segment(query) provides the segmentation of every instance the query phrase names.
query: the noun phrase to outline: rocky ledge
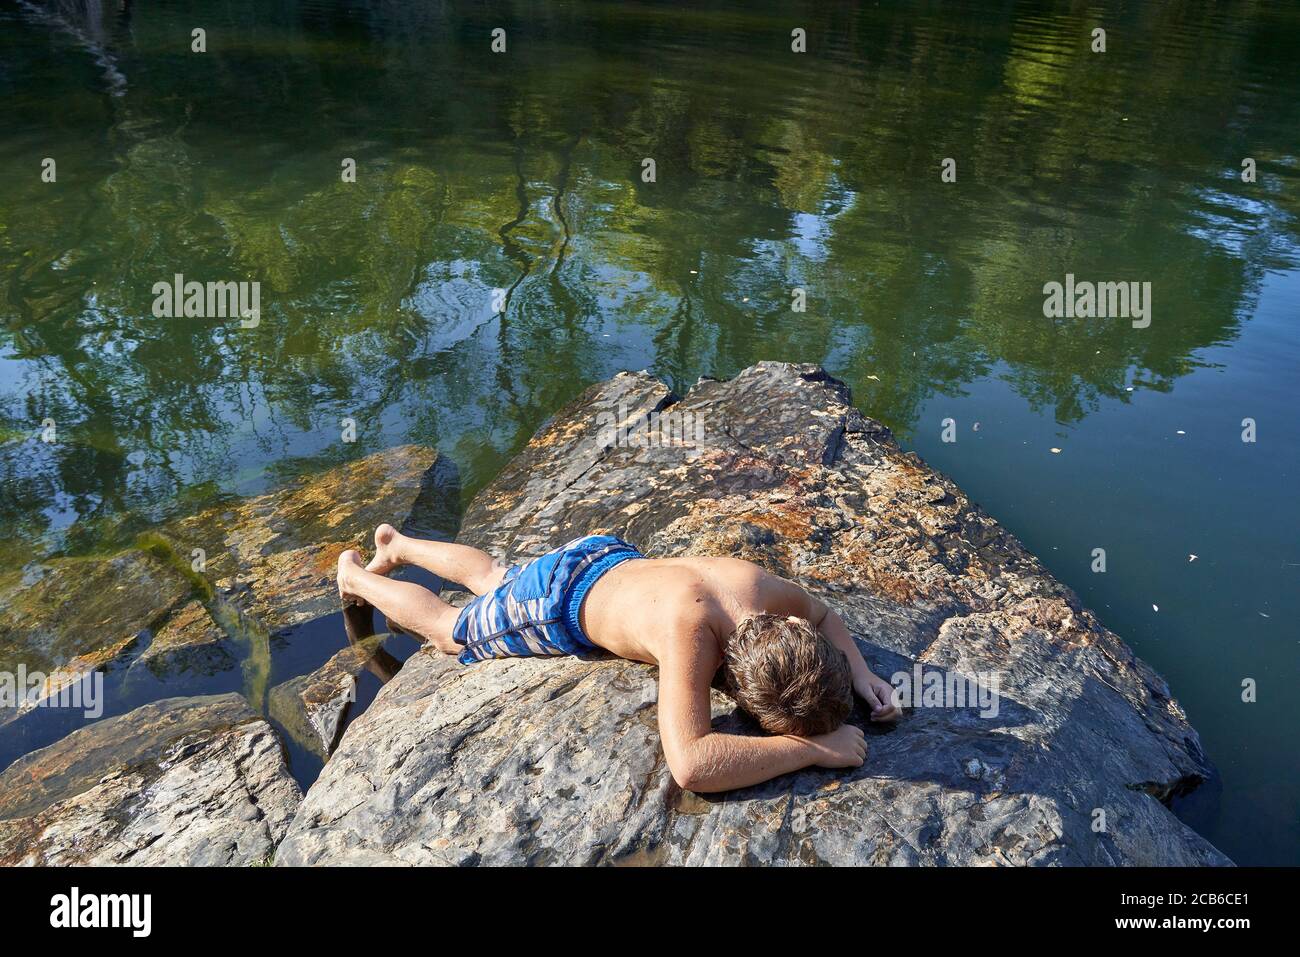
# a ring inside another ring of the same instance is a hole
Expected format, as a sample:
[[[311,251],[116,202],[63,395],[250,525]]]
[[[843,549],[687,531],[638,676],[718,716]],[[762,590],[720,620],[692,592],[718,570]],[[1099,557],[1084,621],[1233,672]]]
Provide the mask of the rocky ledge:
[[[254,714],[242,697],[234,693],[207,697],[165,699],[81,729],[54,744],[21,758],[0,775],[0,864],[43,864],[228,865],[267,861],[282,837],[302,794],[285,767],[280,744],[272,728]]]
[[[647,374],[623,374],[592,388],[551,420],[466,511],[459,539],[511,560],[524,560],[581,533],[621,534],[654,555],[734,555],[752,560],[803,585],[839,610],[876,672],[998,677],[996,717],[977,707],[917,707],[891,730],[865,723],[871,754],[854,771],[809,770],[745,790],[708,798],[680,791],[665,767],[657,733],[655,669],[623,660],[514,660],[465,667],[428,651],[416,654],[348,730],[299,809],[276,857],[277,864],[653,863],[1006,864],[1226,864],[1230,861],[1171,814],[1161,800],[1198,785],[1210,772],[1197,737],[1164,681],[953,483],[898,447],[886,429],[852,409],[846,388],[815,367],[762,363],[725,382],[704,380],[680,399]],[[716,727],[753,734],[753,726],[719,693],[713,700]]]

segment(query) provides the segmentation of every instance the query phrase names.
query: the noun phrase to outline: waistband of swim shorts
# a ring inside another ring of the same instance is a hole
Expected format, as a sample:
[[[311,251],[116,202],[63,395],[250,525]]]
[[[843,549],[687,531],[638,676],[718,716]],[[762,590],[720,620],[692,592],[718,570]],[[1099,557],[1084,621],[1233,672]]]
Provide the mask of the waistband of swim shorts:
[[[579,617],[582,603],[588,592],[605,572],[627,560],[643,558],[642,554],[632,546],[624,544],[597,559],[580,572],[570,585],[564,603],[564,623],[571,636],[593,647],[597,647],[580,628]]]

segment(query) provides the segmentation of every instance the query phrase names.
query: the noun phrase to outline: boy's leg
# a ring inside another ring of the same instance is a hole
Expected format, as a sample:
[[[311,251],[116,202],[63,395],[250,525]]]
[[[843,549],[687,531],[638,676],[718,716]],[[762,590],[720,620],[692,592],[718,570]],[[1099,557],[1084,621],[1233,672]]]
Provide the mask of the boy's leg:
[[[391,525],[383,524],[376,529],[374,538],[376,553],[365,569],[377,575],[385,575],[395,567],[410,564],[423,568],[447,580],[463,586],[477,595],[482,595],[499,585],[507,567],[479,549],[454,543],[422,540],[402,535]]]
[[[337,578],[340,596],[344,601],[361,600],[377,608],[387,619],[412,635],[428,640],[444,653],[457,654],[461,648],[452,640],[452,631],[460,610],[439,599],[434,593],[416,584],[393,580],[369,571],[363,566],[360,552],[348,549],[339,556]]]

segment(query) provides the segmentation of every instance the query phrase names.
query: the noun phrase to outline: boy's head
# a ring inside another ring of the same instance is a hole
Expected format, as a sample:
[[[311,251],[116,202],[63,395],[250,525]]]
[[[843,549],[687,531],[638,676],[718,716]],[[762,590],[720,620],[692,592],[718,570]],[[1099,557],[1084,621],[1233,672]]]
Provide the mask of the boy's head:
[[[842,725],[852,711],[853,696],[851,674],[847,658],[807,620],[763,613],[743,620],[725,643],[726,691],[769,733],[809,736],[827,733]]]

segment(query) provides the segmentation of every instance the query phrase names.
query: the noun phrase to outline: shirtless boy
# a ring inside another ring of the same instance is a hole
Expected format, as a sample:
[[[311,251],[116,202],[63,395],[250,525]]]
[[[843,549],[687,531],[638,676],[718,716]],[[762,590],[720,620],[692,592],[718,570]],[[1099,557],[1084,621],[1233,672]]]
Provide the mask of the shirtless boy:
[[[585,536],[520,566],[508,567],[470,546],[404,537],[388,524],[375,531],[376,555],[366,566],[355,549],[343,553],[338,560],[338,586],[343,601],[373,604],[392,623],[467,664],[493,657],[578,655],[598,649],[659,666],[658,718],[663,748],[672,776],[683,789],[710,793],[748,786],[807,767],[850,768],[863,764],[867,750],[862,730],[845,723],[856,691],[870,708],[872,722],[897,720],[890,684],[871,672],[839,617],[814,596],[749,562],[728,558],[645,558],[632,546],[613,536]],[[711,730],[710,686],[723,664],[727,691],[770,736],[720,734]],[[385,577],[393,568],[414,564],[471,590],[477,597],[460,610],[421,586]]]

